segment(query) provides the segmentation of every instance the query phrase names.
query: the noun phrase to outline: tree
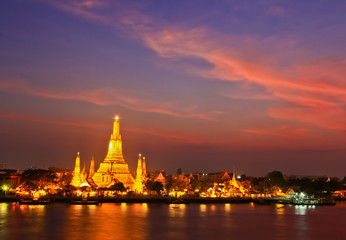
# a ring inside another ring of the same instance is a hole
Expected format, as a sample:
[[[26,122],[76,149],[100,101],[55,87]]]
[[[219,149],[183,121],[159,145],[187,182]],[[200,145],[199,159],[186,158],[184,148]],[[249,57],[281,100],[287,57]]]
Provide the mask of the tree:
[[[54,172],[47,170],[42,169],[38,169],[32,170],[34,169],[30,169],[25,171],[24,171],[21,177],[21,182],[25,187],[33,189],[40,188],[52,183],[56,184],[55,180],[56,176]]]
[[[213,183],[206,180],[202,181],[200,181],[200,192],[205,192],[210,188],[212,188],[214,184]]]
[[[165,187],[166,191],[168,192],[173,188],[174,182],[173,178],[171,177],[169,178],[167,178],[167,182],[164,187]]]
[[[257,187],[257,190],[262,193],[272,193],[273,191],[273,183],[272,185],[268,179],[262,179],[259,183]]]
[[[158,193],[159,195],[160,193],[163,189],[163,184],[161,182],[155,181],[154,182],[152,186],[152,190]]]
[[[116,183],[110,187],[111,189],[116,191],[118,192],[122,192],[126,191],[126,189],[123,184],[122,182],[118,182]]]
[[[341,190],[343,189],[343,185],[341,181],[339,181],[336,179],[332,179],[331,181],[327,182],[327,187],[329,192]]]
[[[269,173],[268,173],[266,177],[266,179],[271,185],[276,186],[282,189],[285,188],[286,188],[287,185],[285,180],[284,179],[283,174],[279,171],[273,171]]]
[[[158,193],[156,194],[160,194],[160,193],[164,188],[163,189],[163,184],[161,182],[148,180],[145,184],[146,188],[150,191],[154,191]]]
[[[190,186],[193,191],[197,190],[196,189],[200,190],[201,186],[201,181],[200,181],[196,178],[192,178],[194,177],[190,178]]]
[[[65,185],[63,188],[62,194],[66,196],[70,196],[76,189],[77,191],[77,187],[74,186],[69,184],[70,185]]]

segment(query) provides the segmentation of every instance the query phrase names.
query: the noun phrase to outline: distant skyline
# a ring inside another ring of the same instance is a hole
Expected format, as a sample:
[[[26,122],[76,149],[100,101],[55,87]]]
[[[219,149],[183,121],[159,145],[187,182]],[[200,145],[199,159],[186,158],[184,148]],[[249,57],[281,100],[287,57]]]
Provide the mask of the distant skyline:
[[[81,163],[89,167],[91,157],[95,156],[95,169],[104,160],[112,127],[113,117],[119,114],[125,161],[129,164],[131,172],[135,172],[138,153],[145,154],[149,170],[164,169],[173,174],[179,167],[185,172],[214,172],[236,168],[237,172],[260,177],[273,170],[279,170],[286,174],[307,175],[324,175],[344,177],[346,173],[346,1],[273,1],[269,0],[247,1],[172,1],[48,0],[3,0],[0,4],[0,130],[0,162],[11,168],[26,168],[30,166],[45,168],[52,166],[73,169],[76,153],[81,152]]]

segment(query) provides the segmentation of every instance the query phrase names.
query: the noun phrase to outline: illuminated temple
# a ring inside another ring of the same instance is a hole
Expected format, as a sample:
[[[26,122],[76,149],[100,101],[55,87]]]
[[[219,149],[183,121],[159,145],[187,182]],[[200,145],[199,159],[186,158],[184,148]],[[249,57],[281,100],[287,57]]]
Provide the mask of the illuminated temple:
[[[82,184],[80,172],[80,158],[79,153],[78,151],[76,159],[74,172],[73,177],[71,183],[71,185],[75,186],[79,186],[78,187]]]
[[[142,161],[141,157],[143,156],[140,154],[139,154],[138,163],[137,169],[135,182],[134,185],[134,191],[138,193],[142,193],[143,192],[144,182],[146,179],[146,165],[145,158],[144,156]]]
[[[115,117],[114,125],[113,128],[113,132],[110,139],[107,155],[105,159],[100,165],[99,169],[94,174],[92,178],[95,184],[99,187],[108,187],[116,181],[122,182],[126,188],[133,189],[134,179],[129,170],[128,165],[125,161],[123,156],[122,149],[122,143],[121,136],[119,128],[119,118]]]

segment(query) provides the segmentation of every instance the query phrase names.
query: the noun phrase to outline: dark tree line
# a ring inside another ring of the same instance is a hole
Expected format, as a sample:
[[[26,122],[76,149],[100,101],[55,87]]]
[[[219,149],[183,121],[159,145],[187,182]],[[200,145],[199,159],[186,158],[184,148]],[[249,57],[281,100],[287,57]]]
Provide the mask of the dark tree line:
[[[49,170],[39,169],[30,169],[25,171],[24,171],[22,175],[21,176],[21,182],[22,186],[35,190],[43,187],[50,183],[55,184],[56,182],[56,176],[55,172]]]
[[[279,171],[274,171],[269,173],[263,178],[255,178],[251,180],[251,184],[252,190],[260,192],[272,192],[278,187],[284,191],[286,191],[290,188],[293,188],[295,191],[304,192],[308,194],[319,195],[330,195],[334,191],[346,189],[345,182],[346,184],[346,176],[342,182],[336,179],[320,179],[300,178],[285,180],[283,174]]]

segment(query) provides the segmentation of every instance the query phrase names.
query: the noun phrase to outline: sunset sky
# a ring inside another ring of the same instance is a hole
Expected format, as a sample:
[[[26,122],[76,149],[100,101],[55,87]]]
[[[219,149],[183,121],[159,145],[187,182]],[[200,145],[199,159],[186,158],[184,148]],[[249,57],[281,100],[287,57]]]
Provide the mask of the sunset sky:
[[[9,168],[50,167],[73,168],[77,151],[81,153],[81,161],[88,169],[91,157],[95,156],[96,166],[105,158],[114,116],[119,114],[125,159],[131,171],[135,171],[138,152],[146,156],[149,170],[165,169],[170,173],[175,173],[177,168],[182,168],[184,172],[211,172],[236,169],[239,173],[260,177],[273,170],[279,170],[286,174],[327,175],[343,177],[346,173],[346,1],[292,1],[286,0],[230,1],[176,1],[58,0],[2,0],[0,7],[0,163],[6,163]]]

